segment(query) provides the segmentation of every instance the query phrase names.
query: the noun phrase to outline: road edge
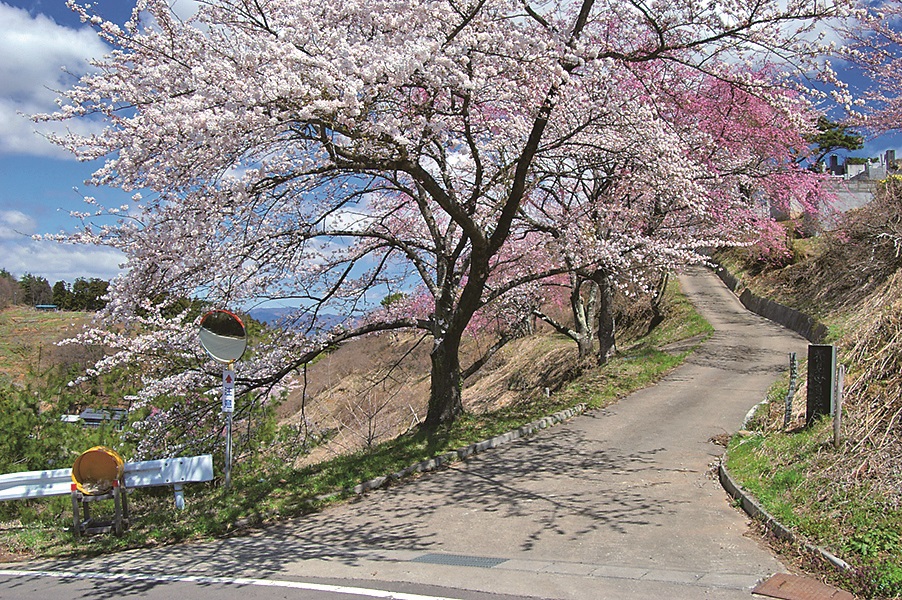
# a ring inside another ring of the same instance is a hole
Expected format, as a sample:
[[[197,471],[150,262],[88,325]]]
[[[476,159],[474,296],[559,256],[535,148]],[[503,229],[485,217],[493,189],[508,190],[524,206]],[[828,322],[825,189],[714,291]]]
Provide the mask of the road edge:
[[[764,509],[754,496],[737,483],[726,467],[728,452],[724,451],[718,466],[718,473],[720,484],[729,496],[738,502],[743,511],[750,517],[759,521],[777,538],[802,545],[806,550],[819,556],[838,569],[844,571],[853,571],[852,567],[845,561],[823,548],[815,545],[793,532]],[[821,338],[826,327],[809,316],[774,302],[754,296],[755,301],[751,307],[743,298],[752,293],[745,287],[740,300],[746,309],[790,330],[794,331],[814,343]],[[737,291],[741,286],[738,278],[720,263],[712,259],[713,265],[711,269],[731,292],[738,297]],[[782,318],[775,318],[775,313],[755,309],[762,303],[769,303],[783,309]],[[768,400],[764,400],[749,410],[742,425],[743,429],[759,406]]]
[[[720,483],[729,496],[738,502],[740,506],[750,517],[759,521],[777,538],[786,541],[799,544],[809,551],[819,556],[840,570],[845,571],[853,571],[852,566],[823,548],[810,543],[799,535],[793,532],[764,509],[756,498],[735,481],[725,465],[727,456],[725,452],[718,469]]]

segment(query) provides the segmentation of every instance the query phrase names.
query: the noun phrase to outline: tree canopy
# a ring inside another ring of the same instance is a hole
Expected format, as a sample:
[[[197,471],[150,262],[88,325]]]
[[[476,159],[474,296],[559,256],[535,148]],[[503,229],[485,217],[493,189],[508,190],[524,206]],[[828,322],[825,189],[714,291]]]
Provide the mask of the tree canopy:
[[[823,115],[818,117],[817,124],[817,133],[808,137],[811,144],[815,145],[814,156],[814,164],[821,163],[827,155],[836,150],[841,149],[852,151],[863,148],[863,137],[859,134],[849,125],[832,121]]]
[[[464,332],[488,310],[523,318],[539,281],[603,267],[629,279],[631,261],[657,267],[696,259],[703,240],[738,241],[766,192],[792,196],[799,187],[784,185],[798,175],[788,153],[816,122],[805,97],[779,73],[812,56],[812,32],[828,17],[847,14],[844,0],[709,4],[686,0],[656,3],[587,0],[562,4],[521,0],[349,2],[210,0],[187,22],[175,17],[165,0],[141,0],[124,29],[78,9],[116,49],[67,94],[56,119],[103,118],[107,128],[95,137],[68,136],[58,141],[83,159],[106,159],[92,183],[137,191],[133,206],[112,209],[113,221],[86,223],[76,240],[119,247],[128,257],[127,271],[111,285],[111,301],[103,313],[108,322],[130,326],[93,332],[90,339],[121,351],[106,366],[152,352],[201,361],[191,323],[165,317],[149,296],[202,297],[218,307],[275,298],[297,302],[299,323],[326,312],[343,314],[347,323],[321,338],[290,330],[257,348],[238,378],[245,392],[271,391],[298,368],[335,343],[372,332],[403,328],[422,329],[432,338],[432,385],[426,425],[435,428],[461,414],[461,381],[474,365],[461,365],[459,349]],[[143,400],[215,385],[210,364],[167,374],[161,369],[142,394]],[[780,134],[778,143],[770,144],[764,130]],[[373,312],[383,297],[398,298]],[[672,234],[678,222],[686,237]]]
[[[52,302],[62,310],[83,311],[93,312],[104,308],[106,304],[104,298],[108,290],[109,282],[103,279],[78,277],[71,286],[66,281],[57,281],[52,288]]]
[[[871,84],[855,98],[864,104],[864,108],[856,107],[852,120],[857,125],[875,134],[898,131],[902,128],[902,80],[902,49],[902,3],[898,0],[884,0],[871,3],[863,3],[858,13],[858,19],[852,20],[843,32],[851,40],[840,49],[841,56],[861,69]]]

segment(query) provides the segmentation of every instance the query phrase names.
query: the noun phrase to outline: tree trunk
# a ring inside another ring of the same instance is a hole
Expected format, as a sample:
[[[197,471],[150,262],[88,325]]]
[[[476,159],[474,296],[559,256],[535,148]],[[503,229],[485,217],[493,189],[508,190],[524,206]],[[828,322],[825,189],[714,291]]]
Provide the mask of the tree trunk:
[[[571,307],[574,320],[575,337],[578,347],[578,358],[581,363],[593,355],[595,347],[593,325],[595,306],[598,300],[597,287],[592,280],[579,280],[575,274],[571,274]],[[588,290],[584,289],[586,284],[590,285]]]
[[[612,353],[615,346],[615,325],[613,313],[613,289],[607,274],[602,271],[596,271],[593,275],[593,280],[598,286],[597,336],[598,340],[598,349],[597,356],[599,365],[605,364]]]
[[[663,322],[664,318],[664,313],[661,306],[668,282],[669,276],[667,273],[663,273],[656,287],[656,290],[651,301],[652,315],[648,325],[646,335],[652,332],[657,326]]]
[[[578,347],[578,358],[581,364],[582,363],[594,355],[594,340],[592,336],[586,335],[581,335],[576,339]]]
[[[459,337],[446,337],[442,339],[437,339],[431,353],[431,389],[425,427],[433,430],[443,425],[450,424],[463,413],[461,389],[462,385],[461,370],[459,360]]]

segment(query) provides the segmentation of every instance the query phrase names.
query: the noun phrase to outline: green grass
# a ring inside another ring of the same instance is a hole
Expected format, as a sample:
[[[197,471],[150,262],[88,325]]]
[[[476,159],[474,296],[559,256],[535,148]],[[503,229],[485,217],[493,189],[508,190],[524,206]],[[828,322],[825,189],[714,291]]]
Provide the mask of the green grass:
[[[902,505],[878,491],[871,474],[855,475],[859,462],[850,465],[849,448],[834,449],[832,443],[832,420],[825,419],[811,427],[792,432],[780,431],[772,411],[769,417],[764,407],[751,420],[749,427],[754,433],[736,436],[729,445],[727,466],[738,482],[760,501],[765,509],[779,521],[815,545],[825,548],[851,565],[852,572],[844,573],[832,568],[823,569],[807,557],[805,567],[819,572],[836,584],[863,598],[902,598]],[[832,298],[832,310],[817,305],[801,290],[788,283],[794,280],[776,272],[754,277],[745,272],[743,280],[759,293],[824,320],[829,330],[827,343],[842,343],[852,331],[856,320],[860,320],[859,303],[843,303],[841,298]],[[794,241],[798,253],[807,259],[825,250],[822,239]],[[782,408],[789,377],[785,375],[768,392],[768,401]],[[725,253],[724,262],[735,273],[743,267],[734,254]],[[817,281],[814,289],[827,286],[831,282]]]
[[[639,347],[661,347],[673,342],[689,339],[707,337],[715,330],[696,310],[686,297],[678,292],[678,284],[672,280],[668,292],[667,319],[659,326],[638,342]]]
[[[883,498],[866,483],[832,479],[830,467],[840,458],[832,443],[832,420],[823,419],[812,427],[793,433],[776,432],[736,435],[729,445],[727,467],[740,484],[758,499],[767,511],[783,524],[850,563],[854,568],[854,572],[845,574],[833,571],[830,575],[836,583],[865,598],[902,598],[902,509]]]
[[[536,394],[499,410],[483,414],[466,413],[451,426],[431,433],[420,429],[354,454],[340,456],[297,470],[282,462],[262,456],[237,462],[232,471],[233,490],[227,491],[212,483],[186,486],[187,509],[175,512],[169,488],[135,490],[130,496],[132,527],[121,537],[99,535],[76,541],[70,532],[71,508],[66,508],[69,497],[25,503],[27,518],[11,518],[11,512],[0,505],[0,543],[15,555],[63,556],[92,554],[222,536],[242,527],[252,527],[277,520],[300,516],[351,496],[350,490],[361,482],[394,473],[416,463],[518,428],[535,420],[585,401],[591,408],[604,406],[660,379],[687,357],[691,350],[674,353],[661,350],[666,344],[686,339],[702,341],[713,329],[695,312],[690,303],[672,292],[667,306],[668,318],[649,336],[631,343],[603,367],[589,370],[553,395]]]

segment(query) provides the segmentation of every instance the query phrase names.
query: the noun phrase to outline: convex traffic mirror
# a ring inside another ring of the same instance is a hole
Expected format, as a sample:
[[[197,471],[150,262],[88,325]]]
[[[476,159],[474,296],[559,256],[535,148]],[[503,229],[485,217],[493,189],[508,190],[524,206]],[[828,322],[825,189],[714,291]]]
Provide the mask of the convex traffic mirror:
[[[204,314],[200,322],[199,335],[201,346],[213,359],[221,363],[228,364],[240,359],[247,347],[247,336],[245,326],[238,316],[226,310],[213,310]]]

